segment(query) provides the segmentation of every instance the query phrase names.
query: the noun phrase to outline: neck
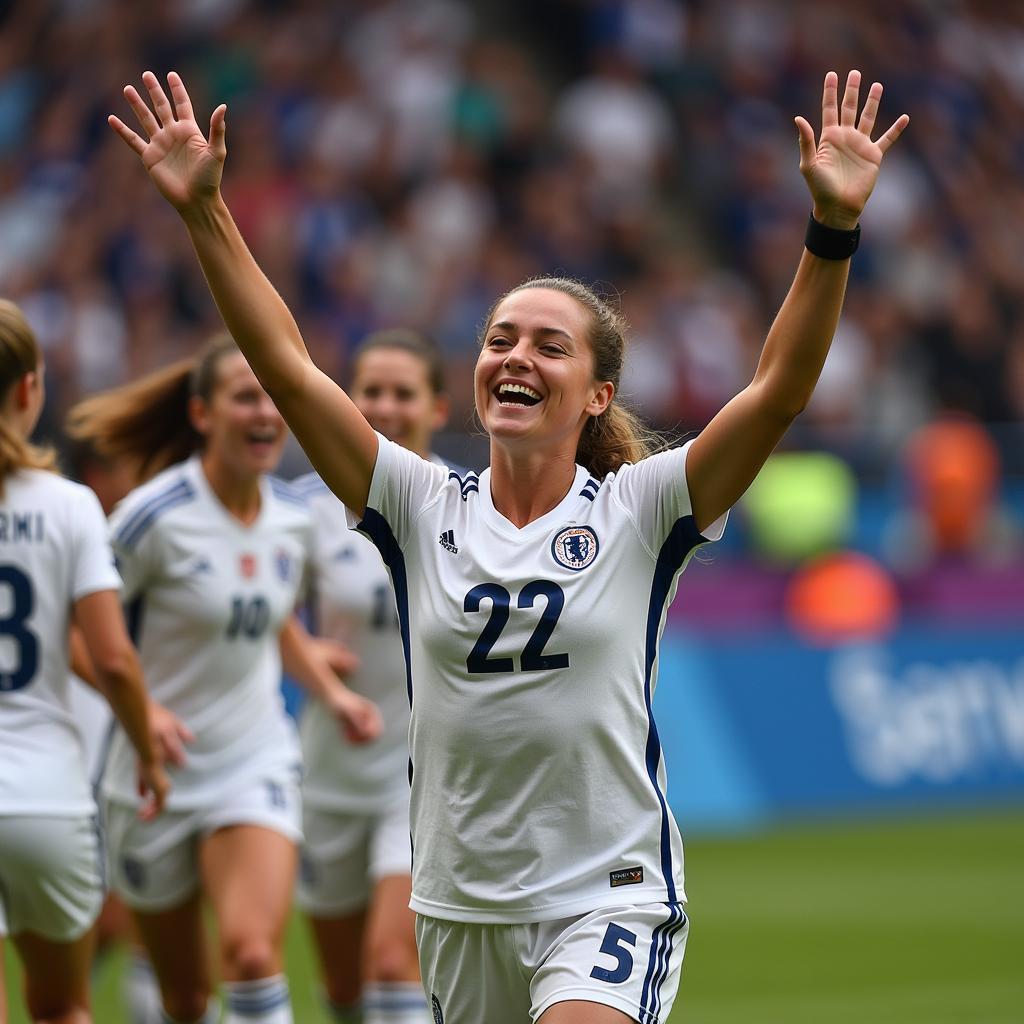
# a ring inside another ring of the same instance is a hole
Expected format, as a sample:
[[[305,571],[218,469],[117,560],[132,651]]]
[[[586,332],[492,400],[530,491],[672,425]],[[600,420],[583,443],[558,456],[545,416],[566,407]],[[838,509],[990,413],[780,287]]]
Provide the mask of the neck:
[[[491,496],[495,509],[519,529],[546,514],[559,504],[572,486],[576,470],[573,452],[552,453],[548,452],[514,453],[491,444]]]
[[[207,452],[202,456],[201,463],[204,474],[215,495],[230,514],[244,524],[248,525],[255,520],[259,513],[261,505],[260,475],[240,474],[233,470],[215,456]]]

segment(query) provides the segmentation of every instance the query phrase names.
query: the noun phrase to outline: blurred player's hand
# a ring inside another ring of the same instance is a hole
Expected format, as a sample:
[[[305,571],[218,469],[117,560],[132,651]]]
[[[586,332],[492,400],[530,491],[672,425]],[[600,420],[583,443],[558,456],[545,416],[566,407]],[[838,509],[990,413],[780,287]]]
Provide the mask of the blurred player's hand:
[[[357,744],[368,743],[378,738],[382,732],[383,722],[378,706],[368,699],[340,684],[330,699],[329,709],[339,723],[346,738],[351,742]]]
[[[852,69],[848,76],[841,109],[838,104],[838,75],[830,70],[825,77],[822,107],[822,131],[816,147],[812,126],[802,117],[795,117],[799,135],[800,169],[812,194],[815,220],[829,227],[848,231],[855,227],[876,181],[883,155],[898,138],[909,122],[909,116],[903,113],[875,143],[871,138],[883,89],[881,83],[873,82],[858,121],[860,72]]]
[[[138,767],[138,787],[139,795],[145,799],[139,810],[140,819],[146,821],[151,820],[163,811],[167,796],[171,788],[171,784],[162,763],[156,761],[149,763],[139,761]]]
[[[187,726],[172,712],[160,704],[151,700],[148,706],[149,727],[152,739],[156,760],[161,764],[170,764],[176,767],[184,766],[186,759],[185,745],[194,742],[195,736]]]
[[[344,679],[352,675],[359,668],[360,660],[356,654],[344,645],[325,638],[314,638],[313,642],[329,666],[340,678]]]
[[[210,121],[209,141],[203,134],[196,121],[188,94],[177,72],[167,74],[171,101],[153,72],[145,72],[142,77],[152,104],[151,110],[133,86],[125,86],[124,94],[148,140],[144,139],[113,114],[108,117],[108,123],[139,156],[161,194],[180,212],[199,207],[218,196],[224,161],[226,157],[225,130],[226,105],[215,108]]]

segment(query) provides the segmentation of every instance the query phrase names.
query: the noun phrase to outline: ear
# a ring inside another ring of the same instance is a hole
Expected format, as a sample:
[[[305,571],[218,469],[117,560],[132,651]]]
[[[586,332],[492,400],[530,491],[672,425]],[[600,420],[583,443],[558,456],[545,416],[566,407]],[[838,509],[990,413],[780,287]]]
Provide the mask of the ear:
[[[21,410],[28,408],[37,382],[37,375],[35,371],[32,371],[19,378],[13,391],[14,397],[15,408]]]
[[[434,410],[431,425],[433,431],[441,430],[447,423],[450,415],[450,402],[448,396],[442,394],[435,397]]]
[[[607,410],[611,403],[615,393],[615,386],[611,381],[601,382],[594,395],[586,407],[584,411],[595,417],[599,416]]]
[[[209,431],[210,419],[207,403],[199,396],[194,395],[189,399],[188,406],[188,415],[190,422],[196,431],[205,437]]]

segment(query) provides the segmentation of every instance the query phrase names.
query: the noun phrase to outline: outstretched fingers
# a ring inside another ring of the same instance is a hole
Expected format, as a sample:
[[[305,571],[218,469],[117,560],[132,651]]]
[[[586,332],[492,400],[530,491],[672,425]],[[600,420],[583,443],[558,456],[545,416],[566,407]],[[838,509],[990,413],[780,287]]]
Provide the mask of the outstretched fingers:
[[[160,125],[153,113],[133,85],[129,85],[124,88],[123,93],[128,103],[142,128],[150,138],[160,129]]]
[[[822,123],[824,129],[838,124],[838,75],[830,70],[825,77],[823,89],[822,108]]]
[[[906,114],[902,114],[884,134],[879,139],[877,144],[883,155],[900,136],[909,123],[910,117]]]
[[[176,116],[179,121],[195,121],[195,118],[189,95],[178,72],[170,71],[167,78]]]
[[[871,85],[858,126],[858,130],[870,138],[874,128],[880,101],[883,91],[882,84],[875,82]]]
[[[109,115],[107,119],[108,123],[130,148],[137,154],[141,156],[145,149],[147,144],[140,136],[127,126],[115,115]]]
[[[855,69],[849,72],[843,97],[840,122],[843,127],[855,127],[857,123],[857,115],[859,103],[859,91],[861,76],[859,71]]]
[[[166,126],[174,122],[175,118],[173,110],[159,81],[154,73],[148,71],[143,73],[143,82],[147,89],[156,115],[162,125]]]

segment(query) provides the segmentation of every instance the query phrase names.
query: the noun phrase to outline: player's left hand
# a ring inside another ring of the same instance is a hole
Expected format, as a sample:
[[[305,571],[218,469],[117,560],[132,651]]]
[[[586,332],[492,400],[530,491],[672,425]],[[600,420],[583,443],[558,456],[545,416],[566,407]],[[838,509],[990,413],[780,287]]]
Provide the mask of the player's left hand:
[[[883,89],[879,82],[872,83],[858,120],[860,71],[850,70],[840,108],[838,101],[838,76],[831,70],[825,76],[822,105],[822,131],[816,146],[812,126],[801,116],[794,119],[799,132],[800,168],[813,197],[815,219],[829,227],[845,230],[854,229],[876,182],[883,155],[899,137],[909,122],[909,116],[903,113],[876,142],[871,138]]]
[[[179,717],[159,703],[151,700],[148,706],[149,727],[156,757],[160,764],[170,764],[176,767],[184,766],[186,760],[185,745],[194,742],[195,736]]]
[[[343,679],[348,678],[359,668],[360,660],[356,654],[344,645],[326,638],[313,638],[313,642],[319,652],[336,675]]]
[[[352,743],[359,744],[371,742],[380,736],[383,726],[383,721],[379,709],[375,703],[347,688],[340,685],[332,698],[330,708],[334,716],[338,721],[346,738]]]

